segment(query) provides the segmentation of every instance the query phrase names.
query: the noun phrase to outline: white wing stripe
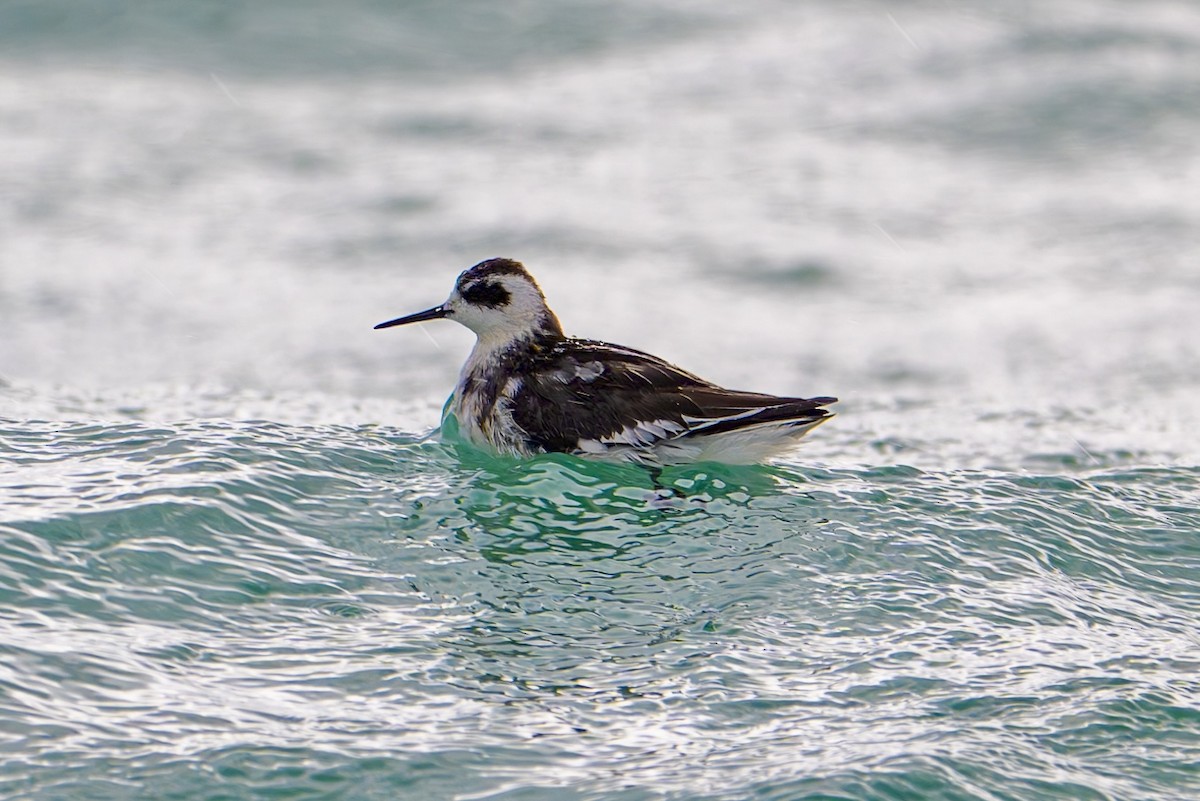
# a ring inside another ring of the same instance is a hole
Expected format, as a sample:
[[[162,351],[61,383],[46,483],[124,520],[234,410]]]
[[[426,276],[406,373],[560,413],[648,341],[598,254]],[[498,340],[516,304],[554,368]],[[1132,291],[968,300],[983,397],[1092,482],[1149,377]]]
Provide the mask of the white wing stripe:
[[[764,406],[762,407],[756,407],[732,415],[717,417],[698,417],[683,415],[682,418],[685,423],[690,426],[706,426],[718,423],[737,420],[752,416],[761,412],[771,407]]]

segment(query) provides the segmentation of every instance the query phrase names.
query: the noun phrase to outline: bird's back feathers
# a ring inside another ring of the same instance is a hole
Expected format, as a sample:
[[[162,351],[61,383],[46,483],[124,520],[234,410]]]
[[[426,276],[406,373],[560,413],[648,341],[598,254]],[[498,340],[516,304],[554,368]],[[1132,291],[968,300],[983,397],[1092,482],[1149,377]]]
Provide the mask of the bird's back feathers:
[[[774,453],[832,414],[822,407],[836,398],[789,398],[724,389],[651,355],[634,349],[589,340],[563,339],[546,347],[532,349],[514,371],[523,380],[511,399],[512,419],[537,449],[662,460],[676,450],[680,459],[690,459],[698,438],[715,438],[741,431],[744,447],[760,441]],[[743,460],[756,461],[762,454]]]

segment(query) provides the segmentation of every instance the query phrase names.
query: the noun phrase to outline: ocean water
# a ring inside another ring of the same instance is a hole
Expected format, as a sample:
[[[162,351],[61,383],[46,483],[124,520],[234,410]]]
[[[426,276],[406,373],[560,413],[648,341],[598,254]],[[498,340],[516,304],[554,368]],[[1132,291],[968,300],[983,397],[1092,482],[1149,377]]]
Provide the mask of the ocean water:
[[[751,2],[286,3],[18,0],[0,5],[0,798],[14,799],[453,799],[457,801],[1131,800],[1200,798],[1200,147],[1200,7],[1188,2]],[[373,332],[372,324],[441,302],[461,268],[498,254],[526,262],[570,332],[644,348],[725,385],[777,393],[839,396],[838,416],[772,465],[671,467],[659,492],[645,470],[555,455],[517,462],[485,455],[435,427],[472,336],[449,323]]]

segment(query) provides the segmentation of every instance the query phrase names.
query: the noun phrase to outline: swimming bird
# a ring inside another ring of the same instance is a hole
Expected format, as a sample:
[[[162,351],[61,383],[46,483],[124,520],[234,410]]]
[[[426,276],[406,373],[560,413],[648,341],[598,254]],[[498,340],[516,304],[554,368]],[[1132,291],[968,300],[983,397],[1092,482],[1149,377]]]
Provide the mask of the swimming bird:
[[[557,316],[551,311],[538,284],[521,263],[504,257],[483,261],[460,274],[447,301],[436,307],[375,325],[375,330],[447,317],[475,332],[477,340],[461,371],[450,407],[462,434],[473,444],[505,455],[522,457],[551,452],[638,462],[652,466],[692,462],[755,463],[788,449],[805,433],[834,415],[822,407],[837,401],[833,397],[795,398],[724,389],[643,351],[608,343],[565,336]]]

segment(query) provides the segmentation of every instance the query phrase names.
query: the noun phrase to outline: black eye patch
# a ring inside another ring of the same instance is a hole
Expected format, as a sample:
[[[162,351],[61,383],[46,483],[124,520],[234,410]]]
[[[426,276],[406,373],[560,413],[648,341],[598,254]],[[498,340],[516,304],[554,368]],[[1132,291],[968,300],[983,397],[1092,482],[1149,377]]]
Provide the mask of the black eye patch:
[[[495,282],[481,281],[463,289],[460,293],[462,298],[467,302],[473,305],[496,308],[507,305],[511,299],[510,293],[501,285]]]

